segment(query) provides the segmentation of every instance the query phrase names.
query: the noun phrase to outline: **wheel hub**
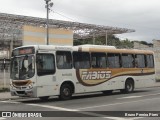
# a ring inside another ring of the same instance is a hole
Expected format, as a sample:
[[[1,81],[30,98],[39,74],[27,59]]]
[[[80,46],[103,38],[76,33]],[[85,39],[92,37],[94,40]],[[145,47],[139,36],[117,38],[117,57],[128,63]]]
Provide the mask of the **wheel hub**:
[[[68,88],[65,88],[63,91],[64,95],[67,96],[69,95],[70,91]]]
[[[128,91],[132,91],[132,85],[131,84],[127,84],[127,87]]]

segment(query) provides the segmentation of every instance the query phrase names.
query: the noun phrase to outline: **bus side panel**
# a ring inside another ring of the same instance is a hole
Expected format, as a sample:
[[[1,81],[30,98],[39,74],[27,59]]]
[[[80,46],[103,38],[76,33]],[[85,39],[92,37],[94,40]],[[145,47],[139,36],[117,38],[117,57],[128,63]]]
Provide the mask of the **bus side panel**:
[[[135,83],[135,88],[149,87],[151,87],[155,85],[155,75],[146,75],[144,76],[134,76],[135,81],[134,79]]]
[[[57,84],[55,75],[48,75],[44,76],[37,76],[37,97],[46,96],[50,96],[59,94],[58,93],[58,84]]]
[[[125,80],[122,79],[125,77],[121,76],[120,77],[109,79],[111,80],[106,81],[103,83],[96,85],[86,86],[80,83],[76,84],[76,93],[90,92],[101,91],[110,90],[123,89],[124,88],[124,84]]]
[[[76,86],[76,93],[90,92],[103,91],[110,90],[123,89],[124,87],[124,81],[121,80],[117,78],[115,78],[109,81],[106,81],[106,82],[99,85],[91,86],[85,86],[81,84],[77,85]]]
[[[146,87],[150,87],[155,86],[156,82],[155,79],[155,75],[150,75],[146,77],[149,79],[146,79],[145,86]],[[145,80],[144,79],[144,81],[145,81]]]

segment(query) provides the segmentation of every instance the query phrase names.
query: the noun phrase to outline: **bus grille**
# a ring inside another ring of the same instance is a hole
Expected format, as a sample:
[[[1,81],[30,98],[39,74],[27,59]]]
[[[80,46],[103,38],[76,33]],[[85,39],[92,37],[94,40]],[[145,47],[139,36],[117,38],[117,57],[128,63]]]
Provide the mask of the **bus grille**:
[[[12,84],[15,86],[25,86],[30,83],[32,82],[29,80],[26,81],[12,81]]]
[[[25,91],[15,91],[19,94],[25,94]]]

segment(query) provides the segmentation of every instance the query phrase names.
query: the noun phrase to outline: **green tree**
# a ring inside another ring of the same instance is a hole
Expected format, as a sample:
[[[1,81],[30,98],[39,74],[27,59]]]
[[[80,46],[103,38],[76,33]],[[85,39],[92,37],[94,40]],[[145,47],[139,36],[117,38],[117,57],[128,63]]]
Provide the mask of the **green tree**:
[[[132,42],[129,40],[128,39],[124,40],[121,41],[121,40],[113,35],[108,35],[107,40],[107,45],[112,46],[116,46],[118,48],[133,48],[133,42]],[[74,45],[78,45],[89,44],[93,44],[93,38],[86,38],[88,39],[84,39],[76,40],[74,41]],[[100,37],[96,37],[95,40],[95,44],[98,45],[105,45],[106,43],[106,37],[104,36],[98,36]]]
[[[121,46],[119,47],[124,48],[133,48],[134,46],[133,42],[132,42],[127,39],[126,40],[122,40],[121,42]]]

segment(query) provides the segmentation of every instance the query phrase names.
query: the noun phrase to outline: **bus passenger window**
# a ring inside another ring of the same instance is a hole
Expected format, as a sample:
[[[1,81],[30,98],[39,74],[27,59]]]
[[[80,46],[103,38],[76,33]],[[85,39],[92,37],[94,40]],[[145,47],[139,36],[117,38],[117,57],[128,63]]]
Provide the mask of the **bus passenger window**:
[[[152,59],[154,59],[153,56],[154,55],[146,55],[147,65],[148,68],[154,68],[154,60]]]
[[[106,54],[104,53],[91,53],[91,56],[92,60],[91,58],[92,68],[106,68]]]
[[[137,68],[145,68],[145,55],[139,55],[141,54],[135,56],[135,64]]]
[[[107,56],[108,61],[107,59],[108,63],[108,67],[111,68],[120,68],[121,64],[120,66],[120,54],[108,53]]]
[[[56,56],[57,68],[60,69],[72,69],[72,59],[71,52],[65,51],[58,51],[56,52]]]
[[[90,68],[90,54],[87,52],[73,52],[73,56],[74,66],[75,69],[86,69]]]
[[[52,54],[37,54],[36,58],[37,72],[37,73],[39,76],[44,75],[54,74],[55,72],[55,64],[54,55]]]
[[[125,68],[133,68],[134,66],[134,55],[132,54],[122,54],[122,67]]]

